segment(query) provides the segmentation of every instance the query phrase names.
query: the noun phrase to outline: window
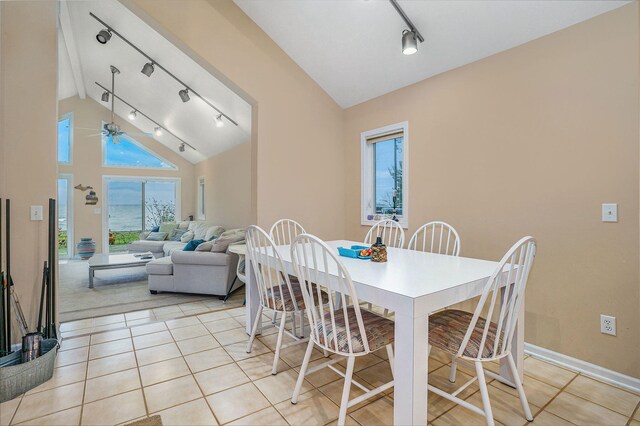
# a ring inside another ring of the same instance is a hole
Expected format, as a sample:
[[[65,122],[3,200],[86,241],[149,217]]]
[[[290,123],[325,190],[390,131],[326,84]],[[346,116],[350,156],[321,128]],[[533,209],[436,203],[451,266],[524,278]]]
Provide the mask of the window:
[[[197,196],[198,203],[197,220],[205,220],[205,177],[199,177],[198,183]]]
[[[58,122],[58,164],[72,164],[72,142],[73,136],[72,117],[72,113],[69,113],[60,118]]]
[[[119,143],[115,143],[109,140],[105,137],[102,138],[103,152],[103,166],[114,167],[143,168],[162,169],[168,169],[177,170],[176,166],[167,160],[154,153],[126,134],[119,137]]]
[[[391,218],[395,216],[403,227],[408,227],[408,123],[404,122],[361,133],[362,173],[362,213],[361,224],[370,225],[384,218]]]

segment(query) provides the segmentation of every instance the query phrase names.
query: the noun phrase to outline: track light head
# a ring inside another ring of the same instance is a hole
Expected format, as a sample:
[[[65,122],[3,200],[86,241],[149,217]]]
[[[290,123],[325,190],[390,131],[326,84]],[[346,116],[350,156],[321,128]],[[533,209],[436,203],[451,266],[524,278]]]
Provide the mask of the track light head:
[[[180,152],[184,152],[186,148],[185,149],[185,144],[183,143],[179,145],[179,150]]]
[[[216,126],[217,127],[222,127],[224,126],[224,122],[222,118],[222,114],[220,114],[215,118]]]
[[[187,103],[190,99],[187,88],[186,88],[179,91],[179,95],[182,101],[186,103],[186,101]]]
[[[109,100],[109,95],[110,95],[108,91],[104,91],[102,95],[101,96],[101,100],[104,102],[108,102]]]
[[[402,53],[405,55],[411,55],[416,53],[418,49],[417,42],[416,32],[412,30],[404,30],[402,34]]]
[[[108,29],[101,29],[96,36],[97,41],[102,44],[106,44],[110,39],[112,36],[111,31]]]
[[[153,62],[147,62],[143,67],[141,71],[144,74],[148,77],[150,77],[153,73],[155,71],[154,64]]]
[[[155,135],[157,136],[161,136],[163,133],[163,129],[160,127],[156,127],[154,130]]]
[[[128,115],[129,119],[134,120],[136,119],[137,114],[136,110],[132,110]]]

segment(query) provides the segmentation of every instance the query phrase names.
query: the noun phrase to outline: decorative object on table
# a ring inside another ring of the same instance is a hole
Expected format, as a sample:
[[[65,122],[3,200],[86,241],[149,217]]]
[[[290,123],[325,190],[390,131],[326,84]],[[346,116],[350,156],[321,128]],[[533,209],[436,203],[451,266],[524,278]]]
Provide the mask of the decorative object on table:
[[[90,237],[80,238],[80,242],[76,246],[77,251],[79,255],[82,260],[86,260],[92,257],[95,253],[96,243]]]
[[[361,245],[352,245],[350,248],[338,247],[338,251],[340,256],[352,258],[367,259],[371,259],[371,251],[370,247]]]
[[[86,194],[85,200],[86,198],[85,205],[96,205],[98,201],[98,198],[95,191],[91,190],[87,196]]]
[[[81,184],[79,184],[75,186],[74,189],[77,189],[84,192],[84,191],[89,190],[93,190],[93,187],[91,186],[84,186]]]
[[[371,247],[371,260],[374,262],[378,262],[382,263],[387,262],[387,254],[386,245],[382,241],[382,237],[378,236],[376,242]]]

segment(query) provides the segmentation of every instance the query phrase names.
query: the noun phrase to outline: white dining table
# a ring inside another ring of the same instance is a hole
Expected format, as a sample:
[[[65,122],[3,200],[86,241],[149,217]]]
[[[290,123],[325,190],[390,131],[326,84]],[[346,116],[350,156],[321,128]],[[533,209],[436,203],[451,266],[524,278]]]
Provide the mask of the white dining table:
[[[388,258],[387,263],[377,263],[367,260],[339,257],[351,276],[359,300],[395,311],[394,425],[427,425],[428,319],[430,313],[480,295],[499,262],[470,258],[448,256],[403,249],[387,248]],[[250,334],[260,303],[255,277],[251,262],[247,262],[246,269],[247,282],[246,331]],[[512,351],[520,377],[522,378],[524,361],[524,307],[519,317],[512,345]],[[289,274],[294,274],[289,244],[276,247]],[[337,246],[348,247],[363,243],[351,241],[340,240],[326,242],[337,253]],[[500,368],[500,374],[510,382],[512,381],[506,361]]]

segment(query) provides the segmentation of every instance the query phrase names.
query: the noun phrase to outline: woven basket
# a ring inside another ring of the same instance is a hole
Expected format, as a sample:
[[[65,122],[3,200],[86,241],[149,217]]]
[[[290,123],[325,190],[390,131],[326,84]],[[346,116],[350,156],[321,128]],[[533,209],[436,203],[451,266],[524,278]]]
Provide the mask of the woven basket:
[[[50,379],[52,377],[58,348],[58,341],[55,339],[47,339],[42,341],[42,355],[34,360],[25,363],[21,363],[21,352],[17,351],[0,359],[0,403],[10,400],[36,387]]]

